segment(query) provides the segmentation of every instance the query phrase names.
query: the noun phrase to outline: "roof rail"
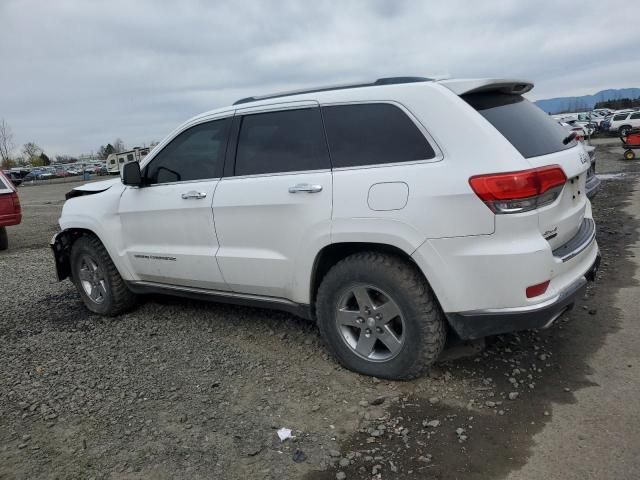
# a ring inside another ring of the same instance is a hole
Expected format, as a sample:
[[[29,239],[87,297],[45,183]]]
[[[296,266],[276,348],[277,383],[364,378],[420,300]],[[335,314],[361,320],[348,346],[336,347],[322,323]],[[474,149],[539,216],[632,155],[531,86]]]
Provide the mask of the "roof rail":
[[[400,77],[390,77],[380,78],[370,83],[357,83],[337,85],[290,91],[258,96],[251,96],[240,99],[232,104],[237,105],[262,100],[302,94],[347,89],[363,87],[401,84],[432,81],[430,78],[414,76],[402,76]]]

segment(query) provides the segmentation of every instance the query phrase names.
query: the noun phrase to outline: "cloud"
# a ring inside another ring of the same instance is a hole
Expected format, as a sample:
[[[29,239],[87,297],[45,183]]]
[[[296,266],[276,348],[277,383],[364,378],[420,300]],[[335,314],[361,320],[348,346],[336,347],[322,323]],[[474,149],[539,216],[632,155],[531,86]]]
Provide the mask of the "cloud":
[[[591,93],[607,88],[639,86],[640,57],[632,53],[640,42],[638,29],[615,27],[620,21],[620,9],[612,2],[584,0],[580,3],[500,1],[469,2],[458,0],[439,2],[378,0],[372,1],[241,1],[224,3],[192,0],[170,1],[72,1],[3,0],[0,4],[0,57],[4,63],[0,73],[0,115],[12,126],[17,144],[35,140],[50,154],[89,152],[119,136],[130,146],[160,139],[186,118],[246,96],[309,86],[365,80],[394,75],[504,76],[530,79],[537,85],[530,97],[535,98]],[[624,1],[625,16],[639,17],[640,4]]]

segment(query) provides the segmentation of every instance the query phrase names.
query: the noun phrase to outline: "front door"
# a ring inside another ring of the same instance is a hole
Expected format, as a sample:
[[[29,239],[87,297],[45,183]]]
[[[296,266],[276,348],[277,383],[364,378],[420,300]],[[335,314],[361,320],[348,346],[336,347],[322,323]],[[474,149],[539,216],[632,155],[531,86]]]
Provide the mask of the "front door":
[[[139,280],[171,285],[220,290],[228,290],[216,261],[216,253],[219,247],[215,231],[212,204],[221,173],[231,119],[227,118],[201,123],[182,131],[157,154],[149,162],[143,169],[144,187],[127,187],[120,200],[119,212],[122,228],[123,250]]]
[[[317,244],[329,244],[330,238],[332,191],[332,177],[327,147],[318,106],[314,104],[277,111],[245,111],[236,118],[235,141],[231,141],[228,159],[235,160],[233,167],[218,185],[214,199],[214,218],[220,246],[217,256],[222,273],[230,288],[236,292],[283,298],[302,302],[294,294],[297,279],[306,275],[308,281],[309,272],[303,273],[314,262],[311,253]]]

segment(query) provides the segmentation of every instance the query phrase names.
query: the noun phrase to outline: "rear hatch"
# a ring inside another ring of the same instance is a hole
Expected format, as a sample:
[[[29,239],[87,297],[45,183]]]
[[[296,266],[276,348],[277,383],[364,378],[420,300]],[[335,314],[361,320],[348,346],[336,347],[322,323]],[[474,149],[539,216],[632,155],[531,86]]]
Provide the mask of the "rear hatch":
[[[583,221],[587,205],[585,186],[589,164],[589,157],[580,143],[569,138],[569,132],[543,111],[520,95],[501,91],[489,90],[485,88],[482,92],[467,93],[460,96],[488,121],[514,146],[533,168],[559,165],[568,179],[558,198],[551,204],[538,208],[538,221],[540,233],[546,238],[553,249],[563,245],[576,235]]]

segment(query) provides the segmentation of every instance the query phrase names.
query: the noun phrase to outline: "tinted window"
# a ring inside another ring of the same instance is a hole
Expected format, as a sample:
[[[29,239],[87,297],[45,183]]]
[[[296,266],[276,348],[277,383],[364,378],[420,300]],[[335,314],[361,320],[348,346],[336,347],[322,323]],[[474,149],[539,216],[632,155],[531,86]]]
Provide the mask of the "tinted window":
[[[613,116],[613,121],[619,121],[624,120],[627,118],[628,114],[618,114]]]
[[[640,113],[635,113],[630,116],[630,118],[631,120],[636,119],[640,119]]]
[[[569,133],[541,109],[519,95],[496,93],[475,93],[461,96],[499,131],[525,158],[535,157],[552,153],[573,147],[576,141],[564,145],[564,140]]]
[[[424,136],[402,110],[392,104],[374,104],[342,105],[323,107],[323,113],[333,166],[340,167],[369,165],[429,159],[435,157],[435,153]]]
[[[148,165],[145,176],[149,183],[161,183],[196,180],[220,177],[220,169],[226,149],[228,126],[231,119],[224,119],[197,125],[181,133],[164,148]]]
[[[330,168],[330,164],[320,116],[319,108],[310,108],[248,115],[243,117],[238,140],[235,168],[235,175],[244,175],[325,169]]]

